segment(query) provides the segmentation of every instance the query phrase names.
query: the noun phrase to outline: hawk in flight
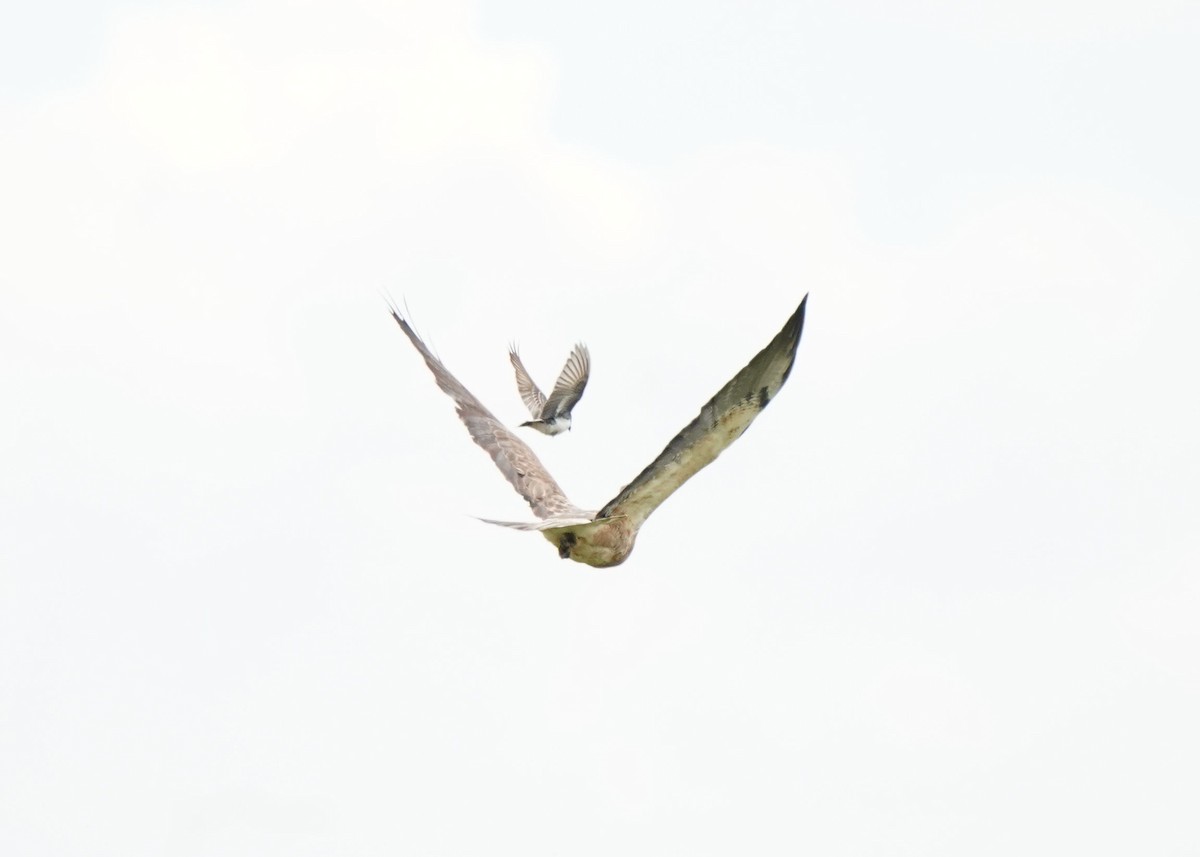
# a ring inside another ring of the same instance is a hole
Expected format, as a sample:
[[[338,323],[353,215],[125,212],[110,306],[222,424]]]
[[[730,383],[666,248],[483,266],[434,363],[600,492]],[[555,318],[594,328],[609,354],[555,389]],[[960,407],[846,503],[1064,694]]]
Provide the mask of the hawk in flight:
[[[735,441],[779,392],[793,367],[804,321],[807,295],[776,336],[701,409],[699,414],[666,446],[665,450],[597,513],[573,505],[530,448],[498,419],[442,365],[393,305],[390,313],[431,370],[439,387],[454,401],[458,415],[476,444],[485,450],[509,482],[529,504],[539,521],[526,523],[493,521],[486,522],[526,531],[538,531],[557,547],[560,556],[596,567],[612,567],[621,563],[631,554],[638,531],[653,511],[670,495]]]

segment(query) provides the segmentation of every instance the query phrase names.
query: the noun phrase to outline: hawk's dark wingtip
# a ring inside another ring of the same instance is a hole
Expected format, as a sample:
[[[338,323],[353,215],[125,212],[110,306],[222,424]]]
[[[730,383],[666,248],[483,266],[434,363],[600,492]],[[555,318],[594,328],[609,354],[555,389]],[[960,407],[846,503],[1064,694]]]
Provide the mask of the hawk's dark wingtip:
[[[807,301],[809,296],[807,292],[792,317],[792,322],[796,327],[798,335],[803,327]]]
[[[806,306],[809,295],[806,293],[796,310],[780,332],[773,344],[781,340],[789,343],[788,350],[790,357],[788,364],[783,373],[780,385],[787,380],[793,367],[798,349],[804,325],[806,310]]]

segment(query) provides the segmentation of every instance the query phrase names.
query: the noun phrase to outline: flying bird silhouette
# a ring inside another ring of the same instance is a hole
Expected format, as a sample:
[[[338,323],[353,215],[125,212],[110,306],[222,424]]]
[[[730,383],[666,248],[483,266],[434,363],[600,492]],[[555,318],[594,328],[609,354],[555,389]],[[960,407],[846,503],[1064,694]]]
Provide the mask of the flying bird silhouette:
[[[598,512],[585,511],[573,505],[529,447],[495,417],[442,365],[393,305],[391,315],[421,355],[440,388],[454,400],[458,415],[477,445],[483,448],[541,521],[525,523],[484,520],[489,523],[525,531],[539,531],[557,547],[560,556],[600,568],[621,564],[630,554],[641,526],[663,501],[740,436],[781,389],[792,369],[803,327],[807,295],[777,335],[702,408],[696,418],[679,433],[653,461]]]
[[[520,395],[534,419],[521,424],[522,427],[529,427],[547,435],[554,436],[570,430],[572,422],[572,410],[582,397],[590,375],[590,356],[586,346],[577,343],[565,364],[548,399],[531,379],[522,362],[515,346],[510,346],[510,360],[513,366]]]

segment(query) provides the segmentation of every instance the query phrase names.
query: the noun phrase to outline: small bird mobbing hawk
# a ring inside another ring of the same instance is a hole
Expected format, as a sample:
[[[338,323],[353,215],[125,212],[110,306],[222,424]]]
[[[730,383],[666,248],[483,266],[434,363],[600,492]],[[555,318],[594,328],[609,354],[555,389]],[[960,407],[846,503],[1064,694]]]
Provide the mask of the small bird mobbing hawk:
[[[590,375],[590,356],[586,346],[577,343],[565,364],[548,399],[532,380],[525,368],[515,347],[510,345],[510,359],[515,372],[518,389],[522,399],[530,411],[533,420],[521,423],[521,427],[529,427],[547,435],[554,436],[570,430],[572,422],[572,410],[582,397]]]
[[[533,452],[519,437],[491,414],[437,359],[393,305],[391,314],[429,367],[439,387],[454,400],[458,415],[475,442],[488,453],[501,472],[530,505],[539,522],[486,522],[526,531],[538,531],[556,546],[560,556],[596,567],[610,567],[622,563],[632,551],[639,529],[652,512],[688,479],[710,463],[748,428],[755,418],[780,391],[793,366],[804,323],[807,295],[777,335],[701,409],[699,415],[668,444],[661,454],[598,512],[585,511],[573,505]]]

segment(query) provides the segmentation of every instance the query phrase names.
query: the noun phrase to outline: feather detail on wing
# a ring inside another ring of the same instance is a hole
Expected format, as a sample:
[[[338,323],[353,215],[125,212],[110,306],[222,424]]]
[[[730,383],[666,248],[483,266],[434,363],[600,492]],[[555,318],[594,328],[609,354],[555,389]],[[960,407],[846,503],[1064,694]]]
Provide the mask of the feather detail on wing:
[[[466,426],[473,440],[487,452],[505,477],[529,504],[539,518],[570,518],[590,516],[574,507],[529,447],[502,424],[454,377],[430,351],[394,307],[390,307],[392,315],[429,367],[439,387],[455,401],[459,418]]]
[[[568,358],[542,411],[541,418],[546,419],[570,412],[582,397],[590,375],[590,354],[584,344],[577,344]]]
[[[542,531],[579,526],[593,522],[594,513],[583,513],[577,516],[564,515],[533,522],[512,522],[481,518],[477,519],[482,522],[520,531]]]
[[[793,366],[804,322],[806,296],[793,315],[770,343],[757,355],[701,409],[699,415],[670,442],[660,455],[599,512],[597,517],[627,514],[638,526],[669,496],[693,475],[710,463],[741,434],[781,389]]]
[[[532,380],[525,368],[515,347],[510,345],[510,360],[515,372],[518,389],[521,397],[534,419],[540,419],[546,402],[546,397]]]

